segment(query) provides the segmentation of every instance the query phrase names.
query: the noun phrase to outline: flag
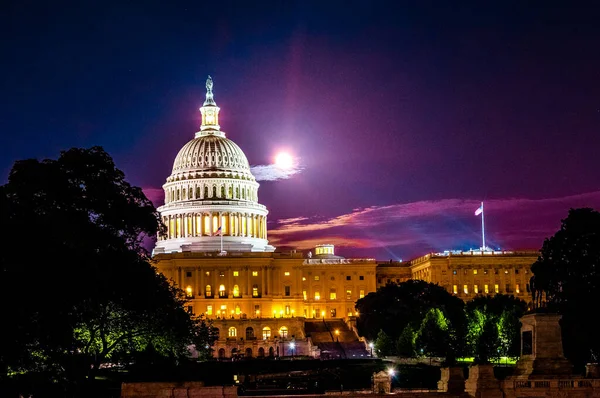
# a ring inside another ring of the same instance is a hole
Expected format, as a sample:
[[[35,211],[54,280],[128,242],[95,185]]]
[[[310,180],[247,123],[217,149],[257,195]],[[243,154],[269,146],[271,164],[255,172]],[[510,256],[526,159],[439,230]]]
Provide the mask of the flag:
[[[215,235],[221,235],[221,231],[222,227],[220,225],[219,227],[215,233]]]
[[[480,215],[483,211],[483,202],[482,202],[480,207],[476,210],[474,214],[476,215],[474,216],[476,216]]]

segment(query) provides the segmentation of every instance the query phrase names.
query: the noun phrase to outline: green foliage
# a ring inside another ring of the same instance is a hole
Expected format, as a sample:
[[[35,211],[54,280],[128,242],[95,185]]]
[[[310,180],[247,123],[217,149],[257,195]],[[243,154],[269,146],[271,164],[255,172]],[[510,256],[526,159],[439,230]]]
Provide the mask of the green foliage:
[[[538,284],[544,287],[547,292],[548,308],[560,312],[563,316],[561,322],[565,355],[577,365],[581,365],[600,356],[600,344],[594,322],[590,322],[589,304],[597,301],[600,284],[600,213],[590,208],[580,208],[570,209],[567,217],[561,221],[561,227],[555,234],[544,241],[538,260],[533,264],[532,269]]]
[[[186,347],[193,341],[197,326],[184,309],[183,293],[171,285],[151,264],[148,254],[142,245],[143,240],[163,231],[158,214],[140,188],[131,186],[106,152],[100,146],[88,149],[73,149],[63,152],[57,160],[26,160],[16,162],[10,173],[8,183],[0,187],[0,218],[2,241],[9,250],[3,250],[0,256],[0,308],[11,326],[5,329],[5,338],[0,341],[0,359],[1,375],[11,371],[43,371],[55,378],[78,379],[90,369],[96,370],[102,362],[128,358],[151,344],[161,355],[179,356],[188,354]]]
[[[399,337],[396,343],[396,351],[399,356],[408,357],[414,357],[416,354],[416,333],[411,325],[407,325],[402,332]]]
[[[499,294],[494,296],[485,296],[477,297],[467,303],[465,308],[468,325],[467,341],[469,353],[476,358],[476,362],[486,363],[503,356],[518,356],[520,351],[520,317],[524,314],[526,307],[525,302],[512,296]]]
[[[382,357],[389,356],[394,354],[394,344],[392,339],[382,330],[380,330],[374,343],[375,353],[376,351],[377,356]]]
[[[369,340],[373,340],[381,329],[396,342],[404,329],[409,325],[415,330],[419,328],[428,311],[432,308],[439,308],[447,319],[451,326],[453,335],[456,336],[456,341],[463,340],[466,329],[466,322],[463,311],[464,303],[458,298],[450,294],[442,286],[418,280],[410,280],[399,284],[389,284],[357,301],[356,307],[360,315],[357,321],[357,327],[360,335],[364,336]]]
[[[436,308],[431,308],[427,313],[421,324],[421,326],[417,333],[416,342],[416,347],[425,355],[431,357],[445,357],[448,351],[450,344],[449,326],[447,320],[442,311]]]

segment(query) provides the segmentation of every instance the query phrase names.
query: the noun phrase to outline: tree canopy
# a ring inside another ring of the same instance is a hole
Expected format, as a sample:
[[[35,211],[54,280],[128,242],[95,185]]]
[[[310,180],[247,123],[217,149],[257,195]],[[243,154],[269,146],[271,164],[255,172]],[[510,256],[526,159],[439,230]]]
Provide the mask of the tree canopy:
[[[0,306],[10,326],[4,330],[8,334],[0,343],[0,366],[6,371],[42,370],[67,377],[78,369],[96,368],[104,361],[126,356],[151,344],[160,352],[171,355],[185,355],[187,346],[202,333],[197,320],[191,318],[184,308],[185,298],[181,291],[173,286],[152,266],[150,257],[142,245],[143,239],[163,232],[158,212],[140,189],[129,184],[110,156],[100,146],[87,149],[75,148],[62,152],[57,160],[25,160],[16,162],[9,175],[8,183],[0,187],[2,237],[5,248],[0,255]]]
[[[542,285],[547,293],[547,305],[549,310],[560,312],[563,316],[561,323],[565,353],[575,364],[581,364],[594,359],[600,352],[600,342],[597,338],[597,330],[594,322],[589,322],[593,314],[589,312],[590,305],[597,301],[600,288],[600,213],[590,208],[569,209],[567,217],[561,221],[561,227],[555,234],[544,241],[538,260],[531,266],[538,285]]]

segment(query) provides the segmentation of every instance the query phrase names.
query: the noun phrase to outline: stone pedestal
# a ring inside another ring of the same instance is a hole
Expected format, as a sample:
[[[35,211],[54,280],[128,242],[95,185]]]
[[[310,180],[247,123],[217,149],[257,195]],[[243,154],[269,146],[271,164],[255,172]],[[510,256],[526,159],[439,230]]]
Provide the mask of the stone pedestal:
[[[537,377],[541,378],[556,377],[560,377],[571,375],[573,368],[571,363],[563,355],[562,341],[560,323],[561,315],[550,313],[534,313],[525,315],[521,319],[521,356],[517,363],[513,377],[532,379]]]
[[[442,392],[455,393],[463,393],[465,390],[465,382],[463,368],[461,367],[445,367],[441,369],[441,378],[438,382],[438,391]]]
[[[379,371],[381,372],[373,373],[372,380],[372,392],[376,394],[389,394],[391,391],[391,377],[389,373],[384,371]]]
[[[503,393],[500,387],[500,383],[493,374],[493,365],[489,364],[481,364],[479,365],[474,365],[469,368],[469,376],[465,384],[465,390],[470,397],[481,398],[503,398]]]
[[[586,373],[585,377],[588,378],[600,379],[600,364],[596,363],[590,363],[586,364]]]

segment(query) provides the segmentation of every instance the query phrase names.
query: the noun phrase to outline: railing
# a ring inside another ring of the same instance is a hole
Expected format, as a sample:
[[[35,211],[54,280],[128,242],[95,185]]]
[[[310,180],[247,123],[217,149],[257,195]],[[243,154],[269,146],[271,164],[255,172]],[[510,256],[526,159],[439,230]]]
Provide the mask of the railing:
[[[557,379],[553,379],[549,380],[515,380],[513,383],[513,388],[518,389],[589,389],[595,389],[600,388],[600,379],[569,379],[565,380]]]

